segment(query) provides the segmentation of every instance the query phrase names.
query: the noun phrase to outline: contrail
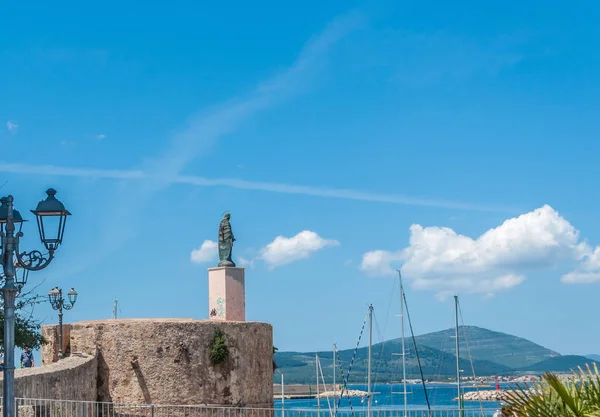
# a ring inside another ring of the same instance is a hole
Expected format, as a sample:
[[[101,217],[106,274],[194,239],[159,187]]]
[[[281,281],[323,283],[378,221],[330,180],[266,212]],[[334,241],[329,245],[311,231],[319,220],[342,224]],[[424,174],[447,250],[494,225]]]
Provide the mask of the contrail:
[[[208,178],[200,176],[156,174],[139,170],[113,170],[63,167],[48,165],[10,164],[0,163],[0,172],[15,174],[76,177],[77,178],[158,181],[165,184],[171,184],[180,183],[205,187],[225,187],[239,189],[330,198],[416,206],[477,211],[500,212],[513,212],[517,210],[506,207],[490,206],[444,200],[413,197],[403,195],[375,193],[365,191],[327,187],[287,184],[282,183],[251,181],[229,178]]]
[[[244,123],[256,116],[310,89],[325,67],[330,50],[343,39],[360,28],[365,24],[365,16],[358,11],[353,11],[336,18],[327,25],[324,30],[312,37],[303,47],[294,62],[276,75],[257,84],[255,88],[246,94],[238,95],[216,105],[206,108],[191,116],[185,124],[169,138],[165,151],[153,159],[148,160],[137,170],[110,170],[45,166],[13,165],[3,164],[3,171],[17,174],[42,173],[49,175],[95,178],[118,179],[128,182],[139,181],[139,186],[134,189],[121,190],[118,197],[119,205],[108,207],[115,212],[105,215],[106,223],[97,239],[93,243],[93,250],[85,251],[83,256],[79,258],[77,265],[70,264],[72,274],[82,271],[119,248],[135,235],[137,227],[130,218],[125,225],[121,220],[121,213],[135,211],[146,203],[165,187],[177,181],[183,170],[195,159],[220,140],[223,136],[235,131]]]

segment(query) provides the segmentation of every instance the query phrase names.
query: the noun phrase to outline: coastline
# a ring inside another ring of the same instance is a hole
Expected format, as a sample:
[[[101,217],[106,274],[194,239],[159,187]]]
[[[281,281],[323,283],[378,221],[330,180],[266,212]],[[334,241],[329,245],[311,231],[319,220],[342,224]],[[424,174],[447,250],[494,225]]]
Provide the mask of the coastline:
[[[339,386],[334,391],[333,384],[319,385],[319,389],[317,393],[316,385],[294,384],[284,385],[284,399],[309,399],[334,397],[339,397],[341,390]],[[365,397],[369,394],[366,391],[354,389],[349,386],[344,393],[343,397]],[[281,384],[274,384],[273,386],[274,396],[273,394],[274,399],[281,399]],[[373,395],[378,394],[373,391]]]
[[[308,399],[325,398],[334,396],[334,391],[333,384],[319,385],[318,394],[316,385],[308,384],[284,384],[284,399],[292,400],[295,399]],[[343,397],[367,397],[367,392],[363,389],[355,389],[356,386],[364,387],[364,384],[358,383],[349,383],[346,391]],[[281,384],[273,384],[273,399],[282,399],[281,390]],[[456,386],[456,382],[426,382],[426,386]],[[341,389],[341,384],[337,385],[335,396],[339,397]],[[483,388],[490,387],[490,385],[478,385],[477,387],[471,386],[465,388]],[[414,386],[422,386],[420,382],[407,383],[407,385]],[[397,385],[395,384],[380,383],[373,386],[382,385]],[[479,390],[479,392],[483,392],[487,390]],[[375,391],[373,395],[377,394]]]
[[[317,393],[316,385],[304,384],[292,384],[284,386],[284,399],[289,400],[293,400],[312,399],[334,397],[339,398],[341,390],[339,384],[334,393],[332,384],[320,385]],[[463,400],[467,402],[498,402],[505,401],[511,394],[514,390],[506,387],[499,390],[493,389],[488,389],[491,385],[467,385],[463,387],[470,390],[463,393]],[[362,383],[350,384],[349,385],[343,397],[365,397],[369,394],[364,390]],[[427,386],[449,387],[456,386],[456,382],[426,382]],[[274,395],[273,396],[274,400],[281,400],[281,384],[273,384]],[[414,382],[406,385],[417,386],[422,384]],[[452,401],[457,401],[457,396]],[[356,388],[357,384],[361,389]],[[371,394],[376,395],[377,391]]]

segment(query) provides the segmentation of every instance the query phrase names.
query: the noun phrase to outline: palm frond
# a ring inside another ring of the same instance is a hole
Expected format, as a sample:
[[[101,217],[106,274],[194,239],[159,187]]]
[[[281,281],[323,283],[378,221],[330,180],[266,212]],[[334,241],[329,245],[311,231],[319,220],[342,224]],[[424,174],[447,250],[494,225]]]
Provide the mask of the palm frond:
[[[521,417],[600,417],[600,373],[595,362],[593,368],[586,364],[586,371],[579,366],[578,371],[573,371],[571,379],[564,379],[553,373],[547,373],[543,375],[542,382],[530,386],[526,384],[525,386],[517,385],[516,389],[512,391],[506,400],[509,410],[513,415]]]

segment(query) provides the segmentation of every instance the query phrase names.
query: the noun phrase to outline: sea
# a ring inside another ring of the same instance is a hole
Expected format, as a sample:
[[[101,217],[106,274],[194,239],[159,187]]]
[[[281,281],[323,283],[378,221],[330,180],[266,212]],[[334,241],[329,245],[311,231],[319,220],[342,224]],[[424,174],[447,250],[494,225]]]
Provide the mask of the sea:
[[[404,404],[403,384],[374,384],[372,388],[373,394],[372,408],[376,416],[376,410],[388,410],[392,409],[403,410]],[[458,409],[457,401],[453,400],[457,397],[457,389],[456,384],[426,384],[431,409],[442,410]],[[407,400],[408,408],[412,410],[428,410],[423,385],[419,384],[408,384],[407,389]],[[465,401],[464,406],[465,410],[470,410],[465,415],[492,416],[495,410],[500,408],[500,402],[471,402]],[[317,399],[286,399],[284,405],[285,410],[315,410],[319,407]],[[350,411],[350,409],[357,411],[366,409],[367,403],[367,398],[353,397],[350,401],[346,398],[342,399],[339,409],[343,411]],[[349,385],[347,389],[367,391],[367,385]],[[327,399],[323,398],[320,401],[320,410],[328,410]],[[475,391],[477,388],[468,385],[463,388],[463,392]],[[492,390],[496,387],[487,385],[478,390]],[[275,408],[281,408],[281,400],[275,400]],[[506,389],[509,385],[502,384],[501,388]],[[334,399],[330,399],[332,409]],[[482,413],[474,411],[484,409]]]

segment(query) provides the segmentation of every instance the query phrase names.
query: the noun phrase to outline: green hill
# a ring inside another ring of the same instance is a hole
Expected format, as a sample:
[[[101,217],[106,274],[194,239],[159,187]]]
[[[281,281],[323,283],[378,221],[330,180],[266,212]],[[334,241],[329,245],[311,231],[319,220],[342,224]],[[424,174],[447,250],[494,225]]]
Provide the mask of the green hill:
[[[459,331],[460,348],[462,352],[470,352],[473,359],[492,361],[510,368],[523,368],[553,357],[561,355],[525,339],[507,334],[473,326],[460,326]],[[454,351],[454,328],[427,334],[416,337],[418,345],[424,345],[444,351]]]
[[[473,374],[469,354],[473,362],[473,367],[477,376],[507,374],[521,370],[526,371],[548,360],[562,357],[557,353],[522,338],[473,326],[459,327],[461,347],[461,355],[460,366],[465,376]],[[454,328],[416,337],[424,375],[426,379],[435,380],[454,379],[456,374],[456,364],[454,334]],[[374,382],[385,382],[401,380],[401,356],[393,355],[401,352],[401,339],[395,339],[373,345],[373,356],[372,369]],[[276,352],[275,360],[287,383],[313,383],[315,379],[315,352]],[[367,371],[368,347],[363,347],[358,350],[349,380],[353,382],[365,382]],[[411,338],[406,338],[407,359],[407,377],[412,378],[419,378],[419,370]],[[318,353],[326,382],[332,382],[332,351]],[[354,349],[347,349],[338,352],[345,375],[354,353]],[[549,365],[561,367],[561,361],[549,362]],[[340,366],[335,369],[340,380]],[[565,367],[571,362],[564,362]]]
[[[372,365],[373,381],[382,382],[396,381],[401,379],[402,358],[396,354],[401,352],[401,339],[396,339],[373,345],[372,351],[373,359]],[[316,352],[276,352],[275,359],[279,369],[285,376],[286,382],[293,383],[312,383],[315,379],[315,358]],[[424,375],[428,379],[444,379],[456,376],[456,356],[449,350],[452,340],[444,351],[422,344],[417,340],[418,348]],[[368,348],[364,347],[358,349],[350,377],[350,382],[364,382],[367,374]],[[510,367],[487,360],[473,358],[473,365],[476,375],[492,375],[504,373],[511,371]],[[406,338],[406,354],[407,376],[411,378],[419,378],[419,370],[412,340]],[[318,352],[325,379],[328,383],[332,378],[332,352]],[[354,354],[354,349],[348,349],[337,352],[342,363],[342,368],[345,374]],[[465,375],[472,375],[471,364],[465,350],[461,356],[460,366]],[[341,373],[338,365],[336,371],[339,379]]]
[[[585,369],[587,363],[590,365],[595,364],[600,366],[600,363],[593,360],[587,357],[575,355],[564,355],[547,359],[518,370],[524,372],[546,372],[550,371],[555,372],[569,372],[572,370],[577,370],[578,367]]]

